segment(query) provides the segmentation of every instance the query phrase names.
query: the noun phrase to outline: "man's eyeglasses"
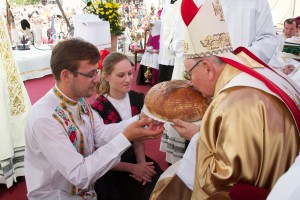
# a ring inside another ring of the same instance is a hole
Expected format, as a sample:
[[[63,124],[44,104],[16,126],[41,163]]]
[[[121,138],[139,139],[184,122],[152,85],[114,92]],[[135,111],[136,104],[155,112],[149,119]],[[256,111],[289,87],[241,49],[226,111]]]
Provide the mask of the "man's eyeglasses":
[[[90,78],[95,78],[98,74],[100,71],[100,69],[95,69],[97,70],[94,70],[88,73],[84,73],[76,71],[72,72],[76,74],[77,74]]]
[[[191,73],[194,68],[201,62],[204,60],[199,60],[201,61],[196,62],[193,66],[188,72],[184,71],[183,74],[183,78],[186,80],[191,80]]]

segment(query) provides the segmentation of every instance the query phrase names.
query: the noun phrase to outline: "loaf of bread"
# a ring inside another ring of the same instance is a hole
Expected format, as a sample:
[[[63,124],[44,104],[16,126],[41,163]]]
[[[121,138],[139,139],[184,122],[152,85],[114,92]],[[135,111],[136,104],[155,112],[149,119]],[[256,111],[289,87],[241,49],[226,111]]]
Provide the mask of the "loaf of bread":
[[[201,120],[208,106],[208,100],[202,96],[200,92],[196,91],[183,80],[173,80],[171,81],[167,81],[157,84],[150,89],[146,95],[144,103],[146,108],[149,113],[157,118],[170,122],[174,119],[180,119],[185,121],[192,122]]]

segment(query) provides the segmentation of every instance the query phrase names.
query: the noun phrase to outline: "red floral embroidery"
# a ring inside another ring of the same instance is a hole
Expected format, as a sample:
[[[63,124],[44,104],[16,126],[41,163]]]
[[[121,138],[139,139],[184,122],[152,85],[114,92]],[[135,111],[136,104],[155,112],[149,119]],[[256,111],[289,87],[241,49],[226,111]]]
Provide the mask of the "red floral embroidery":
[[[98,98],[100,102],[103,101],[104,102],[108,102],[108,99],[106,97],[102,96],[98,97],[97,100]]]
[[[96,108],[97,107],[99,103],[97,102],[99,101],[96,101],[92,104],[90,105],[94,108]]]
[[[119,117],[116,112],[113,111],[109,111],[107,118],[108,122],[111,123],[116,123],[118,121]]]
[[[76,131],[71,131],[70,135],[69,136],[70,141],[71,139],[71,141],[73,145],[75,138],[76,140]]]
[[[96,108],[101,111],[103,111],[103,105],[102,104],[98,104],[98,106]]]
[[[96,100],[91,106],[95,109],[100,110],[98,111],[103,111],[103,104],[102,104],[99,96]]]
[[[69,126],[70,123],[69,119],[64,119],[64,122],[66,126]]]
[[[139,112],[139,111],[135,106],[131,106],[132,116],[134,116],[138,114]]]

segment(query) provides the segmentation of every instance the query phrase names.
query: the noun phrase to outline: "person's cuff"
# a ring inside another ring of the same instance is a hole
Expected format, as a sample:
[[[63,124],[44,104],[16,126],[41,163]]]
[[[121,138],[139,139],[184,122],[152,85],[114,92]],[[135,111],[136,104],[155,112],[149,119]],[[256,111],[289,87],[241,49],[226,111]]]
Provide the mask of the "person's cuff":
[[[120,150],[122,150],[130,146],[131,145],[130,141],[126,138],[124,134],[122,132],[119,134],[111,140],[111,144],[115,147],[117,147],[115,148],[121,147]]]
[[[190,142],[193,141],[200,139],[199,138],[198,134],[199,135],[200,135],[200,131],[199,131],[195,133],[190,140]]]

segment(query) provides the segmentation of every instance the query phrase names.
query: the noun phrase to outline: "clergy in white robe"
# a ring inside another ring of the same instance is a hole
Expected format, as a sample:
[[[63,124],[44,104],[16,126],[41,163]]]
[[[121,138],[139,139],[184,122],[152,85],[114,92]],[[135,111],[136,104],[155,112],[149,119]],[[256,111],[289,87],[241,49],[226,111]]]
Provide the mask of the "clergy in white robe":
[[[221,6],[222,4],[225,19],[231,39],[232,45],[234,49],[240,46],[246,47],[259,58],[267,64],[269,62],[275,51],[277,46],[277,41],[275,35],[275,30],[273,26],[273,22],[270,8],[267,0],[242,0],[244,1],[236,0],[220,0]]]
[[[174,1],[171,1],[171,3],[166,3],[163,9],[161,16],[161,20],[160,39],[160,43],[158,59],[159,68],[158,77],[158,82],[166,81],[171,79],[174,66],[175,54],[174,52],[170,51],[169,46],[171,37],[175,28],[175,18],[173,14],[173,11]]]
[[[294,200],[299,199],[300,195],[300,181],[299,183],[300,177],[300,171],[299,173],[300,165],[300,155],[298,155],[295,162],[284,175],[279,178],[268,197],[267,200],[283,200],[281,199],[288,200]]]
[[[24,176],[24,148],[25,144],[24,129],[28,114],[28,112],[31,106],[30,100],[20,75],[19,70],[14,59],[9,36],[6,27],[5,20],[1,12],[0,14],[0,90],[0,129],[1,127],[0,136],[0,183],[3,183],[10,187],[17,176]]]

